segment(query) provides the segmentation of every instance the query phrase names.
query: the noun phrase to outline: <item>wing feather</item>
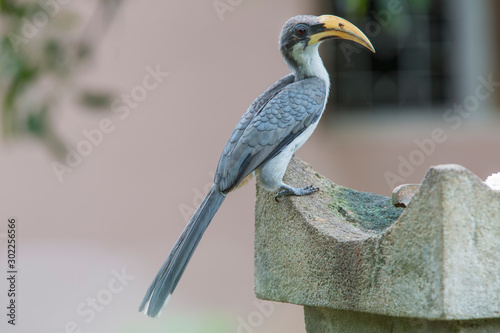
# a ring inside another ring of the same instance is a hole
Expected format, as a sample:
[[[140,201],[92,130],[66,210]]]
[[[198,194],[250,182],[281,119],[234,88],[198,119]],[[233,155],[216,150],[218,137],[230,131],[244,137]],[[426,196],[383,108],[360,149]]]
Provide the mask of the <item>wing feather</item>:
[[[230,191],[235,187],[249,174],[280,153],[282,149],[292,142],[311,124],[321,116],[324,108],[327,88],[324,82],[318,78],[310,78],[290,83],[290,77],[286,76],[257,99],[241,119],[230,138],[220,158],[215,180],[221,190],[226,193]],[[267,100],[263,100],[262,96],[267,93]]]

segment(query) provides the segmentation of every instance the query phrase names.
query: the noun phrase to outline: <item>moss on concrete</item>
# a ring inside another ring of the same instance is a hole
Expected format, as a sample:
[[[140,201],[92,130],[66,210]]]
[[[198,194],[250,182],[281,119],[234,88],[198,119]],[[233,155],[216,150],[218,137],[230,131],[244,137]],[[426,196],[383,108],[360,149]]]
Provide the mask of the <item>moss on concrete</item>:
[[[363,229],[380,232],[384,230],[394,223],[405,209],[392,206],[392,199],[388,197],[372,193],[362,192],[357,191],[341,186],[334,186],[330,192],[332,198],[332,202],[329,207],[337,212],[349,222]]]

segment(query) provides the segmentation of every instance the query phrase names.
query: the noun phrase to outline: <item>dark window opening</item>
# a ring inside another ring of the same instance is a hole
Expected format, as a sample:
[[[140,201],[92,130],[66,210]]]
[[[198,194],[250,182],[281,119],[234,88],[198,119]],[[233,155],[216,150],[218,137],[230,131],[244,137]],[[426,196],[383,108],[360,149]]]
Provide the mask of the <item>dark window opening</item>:
[[[332,49],[334,62],[326,61],[331,74],[332,88],[330,100],[333,105],[332,112],[344,113],[361,112],[372,112],[381,108],[391,113],[402,113],[417,110],[427,112],[437,112],[450,103],[452,93],[451,89],[453,77],[450,62],[451,37],[449,32],[451,20],[445,15],[444,0],[428,1],[420,1],[370,0],[349,2],[341,0],[333,0],[333,12],[337,15],[345,18],[360,28],[372,42],[377,53],[373,54],[361,46],[350,41],[338,41]],[[351,3],[357,3],[355,9]]]

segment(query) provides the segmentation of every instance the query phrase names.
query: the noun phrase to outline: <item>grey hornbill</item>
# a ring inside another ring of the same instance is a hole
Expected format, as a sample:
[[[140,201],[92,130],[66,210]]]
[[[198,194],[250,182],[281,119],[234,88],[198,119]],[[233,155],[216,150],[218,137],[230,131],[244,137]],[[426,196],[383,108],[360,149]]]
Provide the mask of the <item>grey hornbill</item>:
[[[224,200],[227,194],[245,183],[255,174],[265,190],[277,191],[276,198],[292,195],[296,196],[307,195],[315,192],[319,189],[311,185],[300,188],[295,188],[283,183],[282,179],[292,155],[304,144],[316,127],[325,108],[330,87],[329,76],[318,53],[319,43],[328,39],[339,38],[354,41],[375,52],[374,48],[366,36],[356,27],[346,20],[336,16],[329,15],[315,16],[306,15],[294,17],[287,21],[282,30],[280,40],[280,50],[285,61],[293,72],[282,78],[264,92],[254,101],[240,120],[229,139],[223,151],[218,164],[213,185],[180,236],[148,290],[139,308],[152,318],[158,316],[174,290],[204,232]]]

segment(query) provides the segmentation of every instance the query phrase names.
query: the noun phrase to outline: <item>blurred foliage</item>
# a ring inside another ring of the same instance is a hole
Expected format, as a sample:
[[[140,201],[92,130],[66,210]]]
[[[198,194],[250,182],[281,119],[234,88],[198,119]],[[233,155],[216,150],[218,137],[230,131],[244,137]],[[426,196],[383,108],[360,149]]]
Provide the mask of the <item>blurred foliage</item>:
[[[339,9],[340,14],[350,17],[354,17],[377,21],[377,16],[388,20],[388,24],[380,25],[388,35],[403,35],[407,33],[409,22],[409,14],[428,14],[434,3],[430,0],[351,0],[347,1],[343,0],[333,0],[335,8]],[[398,11],[401,10],[401,14],[386,16],[391,8],[397,8]]]
[[[89,90],[83,92],[80,97],[79,102],[83,105],[89,108],[94,110],[105,109],[109,109],[112,102],[112,95],[106,92],[94,91]]]
[[[419,13],[427,12],[429,8],[432,4],[432,0],[351,0],[347,1],[339,0],[333,0],[337,6],[344,7],[344,11],[350,15],[361,16],[368,16],[369,12],[374,8],[376,10],[385,9],[394,6],[398,7],[401,6],[405,8],[411,8],[411,12],[412,11]]]
[[[122,0],[96,0],[89,5],[96,5],[91,20],[84,20],[72,5],[60,3],[55,0],[38,1],[0,0],[0,98],[3,140],[15,139],[25,136],[30,136],[42,141],[57,155],[62,154],[64,150],[64,145],[55,132],[52,123],[56,106],[64,99],[71,98],[91,109],[108,109],[113,96],[109,93],[78,87],[73,78],[78,68],[88,62],[104,31],[116,14]]]
[[[231,326],[238,324],[237,319],[232,317],[230,314],[213,311],[208,313],[200,313],[202,314],[172,312],[168,313],[168,319],[165,314],[159,319],[153,320],[149,319],[134,323],[129,323],[116,331],[120,333],[135,333],[139,332],[158,333],[168,332],[171,333],[184,333],[188,332],[209,333],[221,333],[242,331]]]

